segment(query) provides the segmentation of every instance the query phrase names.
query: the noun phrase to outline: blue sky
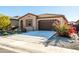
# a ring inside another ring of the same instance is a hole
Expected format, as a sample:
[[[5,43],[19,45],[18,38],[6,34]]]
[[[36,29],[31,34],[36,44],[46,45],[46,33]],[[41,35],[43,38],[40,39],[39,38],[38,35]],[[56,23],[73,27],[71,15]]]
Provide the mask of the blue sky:
[[[68,20],[71,21],[75,21],[79,19],[79,6],[0,6],[0,13],[3,14],[11,16],[18,16],[16,15],[21,16],[28,13],[39,14],[49,13],[54,14],[61,14],[65,15]]]

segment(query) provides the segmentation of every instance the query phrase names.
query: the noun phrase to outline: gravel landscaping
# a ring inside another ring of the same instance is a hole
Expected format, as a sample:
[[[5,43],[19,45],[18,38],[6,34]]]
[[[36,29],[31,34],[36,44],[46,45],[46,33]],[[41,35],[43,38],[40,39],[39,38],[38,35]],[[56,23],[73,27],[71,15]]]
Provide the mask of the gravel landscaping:
[[[75,42],[75,40],[70,39],[72,38],[58,36],[59,35],[54,35],[56,36],[52,37],[44,43],[46,47],[47,46],[51,45],[54,46],[62,47],[66,48],[79,50],[79,42]]]

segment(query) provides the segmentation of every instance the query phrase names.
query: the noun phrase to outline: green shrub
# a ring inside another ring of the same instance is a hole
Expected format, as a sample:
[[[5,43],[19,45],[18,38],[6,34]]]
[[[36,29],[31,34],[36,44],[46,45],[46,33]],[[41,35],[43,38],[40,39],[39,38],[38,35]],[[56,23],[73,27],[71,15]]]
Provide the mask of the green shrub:
[[[8,33],[7,32],[3,32],[3,35],[8,35]]]

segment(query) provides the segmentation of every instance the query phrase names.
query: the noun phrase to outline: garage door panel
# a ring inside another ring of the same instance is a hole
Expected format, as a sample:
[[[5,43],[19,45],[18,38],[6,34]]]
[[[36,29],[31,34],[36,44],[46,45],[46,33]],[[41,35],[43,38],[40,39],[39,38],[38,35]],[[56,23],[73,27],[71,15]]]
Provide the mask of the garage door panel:
[[[41,20],[38,22],[39,26],[38,24],[39,30],[52,30],[53,29],[52,24],[53,24],[53,20]]]

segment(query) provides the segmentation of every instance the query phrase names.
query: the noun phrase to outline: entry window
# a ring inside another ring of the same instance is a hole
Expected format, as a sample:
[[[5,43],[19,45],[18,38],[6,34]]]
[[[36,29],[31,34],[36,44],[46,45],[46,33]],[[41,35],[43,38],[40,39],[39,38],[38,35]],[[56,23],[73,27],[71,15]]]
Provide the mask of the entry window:
[[[26,23],[27,28],[28,26],[32,26],[32,19],[28,19],[27,18]]]

